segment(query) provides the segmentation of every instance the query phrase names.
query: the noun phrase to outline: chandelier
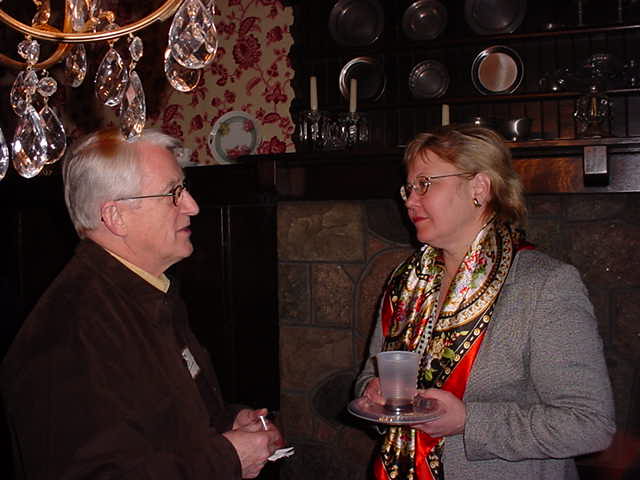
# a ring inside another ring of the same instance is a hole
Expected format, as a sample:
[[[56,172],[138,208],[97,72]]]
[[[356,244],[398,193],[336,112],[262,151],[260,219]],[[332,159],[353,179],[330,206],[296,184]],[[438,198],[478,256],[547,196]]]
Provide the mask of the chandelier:
[[[196,87],[200,79],[202,70],[214,60],[219,45],[214,20],[214,0],[204,3],[200,0],[167,0],[158,8],[147,16],[125,26],[117,25],[114,12],[100,8],[99,0],[64,0],[64,20],[61,29],[49,24],[52,15],[50,0],[32,0],[37,10],[30,25],[23,24],[0,8],[0,21],[25,36],[16,48],[21,61],[0,54],[0,64],[20,70],[11,88],[10,103],[19,120],[10,142],[0,128],[0,180],[6,176],[10,162],[18,174],[26,178],[31,178],[39,174],[46,165],[53,164],[62,157],[66,149],[66,136],[64,126],[55,110],[48,102],[57,89],[57,81],[47,72],[49,67],[64,62],[64,84],[77,88],[84,82],[88,65],[85,42],[107,42],[108,48],[98,67],[94,78],[95,94],[101,103],[116,110],[120,128],[125,138],[132,139],[140,134],[146,122],[146,109],[145,96],[140,78],[135,68],[143,55],[143,42],[135,33],[158,21],[165,21],[173,15],[167,46],[164,53],[164,72],[171,86],[178,91],[187,92]],[[40,46],[38,39],[58,44],[49,58],[40,61]],[[128,44],[124,56],[114,47],[121,38]]]

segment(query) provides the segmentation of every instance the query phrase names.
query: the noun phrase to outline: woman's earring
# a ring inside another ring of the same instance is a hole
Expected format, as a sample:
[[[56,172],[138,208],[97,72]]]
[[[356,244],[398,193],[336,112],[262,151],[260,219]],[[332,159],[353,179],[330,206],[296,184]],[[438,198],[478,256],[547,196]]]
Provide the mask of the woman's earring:
[[[479,208],[483,205],[476,199],[478,198],[473,198],[473,203],[475,207]]]

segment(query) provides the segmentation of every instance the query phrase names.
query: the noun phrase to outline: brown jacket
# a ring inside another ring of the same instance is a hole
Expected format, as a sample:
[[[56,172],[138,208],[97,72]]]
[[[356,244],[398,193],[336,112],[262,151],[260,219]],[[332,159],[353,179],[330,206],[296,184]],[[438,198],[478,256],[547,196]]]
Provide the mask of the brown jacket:
[[[0,373],[2,392],[14,442],[14,455],[19,478],[34,479],[208,479],[238,480],[241,475],[240,463],[234,448],[220,433],[230,429],[239,408],[225,405],[207,352],[200,346],[187,324],[186,308],[172,286],[166,294],[151,286],[94,243],[83,240],[69,263],[48,289],[26,321],[5,358]],[[189,348],[201,370],[195,382],[181,356],[184,346]]]

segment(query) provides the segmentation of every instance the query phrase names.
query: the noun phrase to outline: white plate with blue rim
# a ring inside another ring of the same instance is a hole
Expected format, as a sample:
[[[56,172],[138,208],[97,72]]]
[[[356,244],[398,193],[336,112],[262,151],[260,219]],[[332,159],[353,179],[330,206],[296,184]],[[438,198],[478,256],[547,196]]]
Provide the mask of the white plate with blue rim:
[[[242,156],[255,153],[260,143],[260,134],[257,120],[249,114],[243,111],[231,111],[220,117],[215,123],[209,135],[208,142],[209,148],[212,154],[219,164],[230,164],[237,163],[237,159]]]

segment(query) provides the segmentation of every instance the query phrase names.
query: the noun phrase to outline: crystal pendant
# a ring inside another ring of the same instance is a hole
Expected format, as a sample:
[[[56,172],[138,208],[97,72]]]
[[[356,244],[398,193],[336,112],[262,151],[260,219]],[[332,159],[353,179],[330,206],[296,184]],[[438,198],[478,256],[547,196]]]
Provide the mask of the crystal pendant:
[[[123,134],[128,140],[140,134],[145,126],[146,118],[146,108],[143,87],[137,72],[131,71],[129,83],[122,99],[120,115],[120,127]]]
[[[129,46],[129,50],[131,57],[134,62],[138,62],[142,58],[143,54],[143,43],[140,37],[136,36],[131,39]]]
[[[214,19],[215,13],[215,2],[214,0],[210,0],[210,1],[207,5],[207,7],[206,7],[210,14],[212,18],[213,19]]]
[[[51,107],[46,105],[40,112],[40,114],[45,130],[47,145],[47,156],[48,158],[46,163],[50,164],[54,163],[62,157],[66,149],[66,134],[62,123],[59,118]]]
[[[73,31],[80,32],[84,30],[85,23],[90,19],[94,17],[97,9],[98,0],[70,0],[67,2],[71,17]]]
[[[7,172],[10,158],[9,154],[9,150],[2,131],[0,128],[0,180],[4,178]]]
[[[12,145],[14,167],[19,174],[26,178],[31,178],[37,175],[42,169],[47,161],[47,141],[42,119],[35,109],[30,105],[20,120],[16,129]]]
[[[95,81],[96,91],[97,98],[108,106],[113,107],[119,104],[129,81],[129,72],[124,63],[119,53],[114,49],[110,47],[97,70]]]
[[[12,107],[17,115],[23,115],[30,104],[32,95],[36,92],[38,81],[37,75],[35,71],[29,68],[28,69],[20,72],[17,76],[10,93],[10,100]]]
[[[56,92],[57,88],[57,83],[54,78],[47,75],[41,79],[38,83],[37,90],[40,95],[47,98],[51,96]]]
[[[34,65],[38,61],[40,53],[40,47],[37,41],[31,38],[27,38],[18,44],[18,54],[30,65]]]
[[[188,92],[194,89],[198,84],[201,77],[202,69],[189,69],[182,66],[176,61],[171,54],[171,51],[168,47],[165,51],[164,60],[164,71],[169,82],[173,88],[181,92]]]
[[[65,66],[64,75],[65,83],[75,88],[81,85],[84,80],[87,70],[87,59],[85,46],[82,44],[74,44],[71,48],[65,60]]]
[[[176,61],[186,68],[198,69],[203,68],[211,63],[215,57],[218,45],[218,38],[213,19],[209,10],[204,6],[200,0],[186,0],[175,15],[169,33],[169,46]]]
[[[50,1],[48,0],[42,0],[35,15],[32,20],[32,25],[34,26],[39,25],[43,25],[47,24],[50,18],[51,14]]]

